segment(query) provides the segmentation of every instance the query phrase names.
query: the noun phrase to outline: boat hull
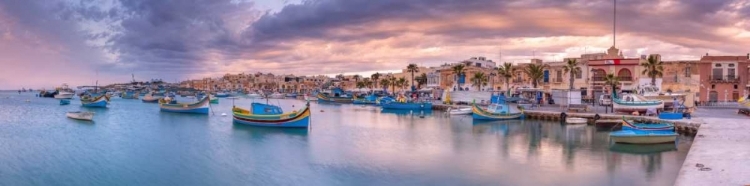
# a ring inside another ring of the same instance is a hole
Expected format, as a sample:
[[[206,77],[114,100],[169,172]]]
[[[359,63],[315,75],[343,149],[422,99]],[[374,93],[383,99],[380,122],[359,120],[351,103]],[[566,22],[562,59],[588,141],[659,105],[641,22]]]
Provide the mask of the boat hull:
[[[86,113],[68,113],[65,115],[69,118],[79,120],[92,121],[93,119],[93,113],[90,114]]]
[[[76,95],[74,93],[66,92],[61,92],[56,95],[54,95],[54,98],[57,99],[74,99],[72,98]]]
[[[677,141],[677,134],[673,132],[669,131],[648,131],[626,130],[623,130],[610,133],[610,138],[613,142],[617,143],[640,144],[650,144],[671,143]]]
[[[353,103],[353,100],[350,98],[344,98],[328,97],[324,95],[320,94],[318,94],[317,97],[319,102],[323,102],[340,103]]]
[[[107,106],[107,101],[106,96],[100,96],[96,98],[92,101],[82,99],[81,102],[83,107],[96,107],[103,108]]]
[[[278,115],[244,115],[233,111],[233,122],[239,124],[254,126],[267,127],[297,128],[305,128],[309,126],[311,112],[309,107],[307,107],[298,114],[293,113],[289,113]]]
[[[569,124],[587,124],[587,119],[583,118],[566,118],[566,123]]]
[[[147,103],[158,103],[159,99],[161,99],[161,97],[152,97],[146,96],[146,97],[141,98],[142,102]]]
[[[166,112],[183,113],[204,114],[208,114],[210,110],[209,107],[210,101],[208,98],[204,98],[204,99],[198,102],[194,103],[180,103],[174,104],[160,103],[159,106],[161,111]]]
[[[470,108],[462,108],[460,109],[453,109],[449,110],[449,114],[452,115],[468,115],[472,114],[472,109]]]
[[[516,113],[500,114],[496,114],[490,113],[480,108],[476,105],[475,104],[472,108],[472,118],[476,120],[507,120],[518,119],[522,119],[524,115],[523,112]]]

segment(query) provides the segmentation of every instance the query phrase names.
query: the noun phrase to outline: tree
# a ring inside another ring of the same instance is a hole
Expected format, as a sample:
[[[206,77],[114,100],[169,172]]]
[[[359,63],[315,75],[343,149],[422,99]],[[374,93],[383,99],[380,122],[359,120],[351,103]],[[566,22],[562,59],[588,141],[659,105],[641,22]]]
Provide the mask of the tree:
[[[358,83],[361,78],[361,76],[359,75],[354,75],[353,77],[355,80],[355,84],[357,81]]]
[[[417,88],[420,89],[421,89],[421,86],[427,83],[427,77],[426,73],[422,73],[422,74],[416,77],[415,80],[417,83]]]
[[[544,64],[535,64],[531,63],[522,71],[530,78],[533,88],[537,88],[538,82],[543,78],[544,74],[544,69],[548,67],[548,65]]]
[[[403,77],[402,77],[398,79],[397,82],[397,83],[402,90],[406,88],[408,84],[407,80]]]
[[[509,81],[513,78],[515,69],[512,63],[504,63],[503,66],[502,66],[497,69],[498,75],[504,78],[505,80],[507,90],[510,91]]]
[[[573,90],[574,88],[574,84],[575,78],[574,80],[575,75],[580,74],[581,72],[581,68],[578,66],[579,64],[576,59],[568,59],[566,62],[565,66],[563,66],[564,73],[569,73],[569,90]]]
[[[385,78],[380,80],[380,85],[384,87],[382,88],[385,88],[387,92],[387,88],[390,86],[391,82],[388,78]]]
[[[616,88],[619,84],[620,86],[619,78],[614,74],[612,73],[605,75],[604,80],[606,85],[609,85],[613,88],[611,88],[613,96],[613,100],[615,97],[614,97],[616,90]]]
[[[398,79],[396,77],[392,76],[389,77],[390,79],[392,89],[392,93],[396,94],[395,93],[395,87],[399,86],[398,81]]]
[[[655,78],[659,77],[663,77],[664,68],[663,67],[663,62],[658,59],[655,55],[650,55],[647,60],[646,62],[640,64],[644,69],[642,72],[643,75],[646,75],[651,78],[651,83],[654,87],[655,85],[656,80]]]
[[[378,80],[380,79],[381,75],[382,74],[375,72],[377,73],[372,74],[371,77],[372,81],[375,83],[375,87],[378,87]]]
[[[410,72],[411,74],[411,84],[413,88],[414,85],[414,73],[415,73],[419,72],[419,70],[417,65],[412,63],[407,66],[407,72]]]
[[[476,89],[481,91],[481,87],[488,84],[489,79],[488,81],[488,76],[481,72],[476,72],[478,73],[475,73],[471,80],[474,85],[476,85],[478,89]]]
[[[366,86],[364,82],[356,82],[356,87],[359,88],[364,88]]]
[[[464,75],[465,75],[465,67],[462,63],[452,67],[454,74],[455,72],[457,83],[458,83],[458,87],[459,89],[461,88],[461,84],[460,81],[457,80]]]
[[[372,82],[369,78],[364,78],[362,81],[362,82],[364,86],[364,87],[371,88],[372,88],[373,83]]]

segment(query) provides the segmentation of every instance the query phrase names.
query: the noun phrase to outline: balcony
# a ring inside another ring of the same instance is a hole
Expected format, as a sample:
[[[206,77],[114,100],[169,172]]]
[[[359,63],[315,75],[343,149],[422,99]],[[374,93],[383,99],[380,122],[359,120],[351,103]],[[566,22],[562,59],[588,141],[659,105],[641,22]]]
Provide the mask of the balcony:
[[[622,77],[618,77],[619,81],[632,81],[633,79],[632,77],[628,76],[624,76]]]
[[[603,77],[592,77],[592,80],[595,81],[605,81],[605,78]]]
[[[716,76],[710,75],[709,77],[709,81],[712,83],[738,83],[740,82],[740,78],[734,75],[720,76]]]

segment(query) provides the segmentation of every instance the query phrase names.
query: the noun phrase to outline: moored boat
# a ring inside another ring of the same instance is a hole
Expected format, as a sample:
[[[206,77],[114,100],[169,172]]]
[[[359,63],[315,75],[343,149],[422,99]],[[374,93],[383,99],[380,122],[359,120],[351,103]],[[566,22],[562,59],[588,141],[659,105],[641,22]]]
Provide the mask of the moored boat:
[[[588,120],[584,118],[574,117],[568,117],[565,122],[568,124],[585,124],[589,121]]]
[[[142,102],[149,103],[158,103],[160,99],[164,98],[162,97],[164,96],[157,96],[152,92],[148,92],[142,99],[141,98]]]
[[[225,92],[219,92],[215,94],[215,96],[220,98],[223,97],[229,97],[229,94]]]
[[[60,100],[60,105],[69,105],[70,104],[70,100],[65,99],[61,99],[63,100]]]
[[[82,95],[81,100],[82,106],[87,107],[106,107],[108,103],[110,97],[105,94],[97,96],[87,94],[83,96]]]
[[[481,107],[475,103],[472,103],[472,118],[475,120],[500,120],[517,119],[521,119],[524,115],[523,110],[516,107],[515,108],[505,103],[505,97],[501,95],[496,97],[497,101],[493,100],[492,103],[486,109]]]
[[[219,99],[216,97],[209,95],[210,100],[210,104],[217,104],[219,103]]]
[[[452,109],[454,108],[449,108],[448,113],[451,115],[468,115],[472,114],[472,108],[470,107],[462,107],[464,108],[460,108]]]
[[[675,142],[677,138],[677,133],[670,131],[654,131],[632,130],[621,130],[610,133],[610,138],[613,142],[618,143],[641,144],[649,144],[670,143]]]
[[[58,93],[55,96],[54,94],[54,98],[59,99],[73,99],[74,95],[75,97],[75,92],[71,89],[69,88],[67,84],[63,84],[62,86],[57,88]]]
[[[252,103],[250,110],[244,109],[237,107],[233,107],[233,122],[235,123],[247,125],[269,127],[300,127],[304,128],[309,126],[311,113],[309,106],[309,100],[304,107],[298,111],[284,113],[280,107],[273,105],[258,103]]]
[[[381,107],[384,109],[409,110],[431,110],[432,108],[432,103],[428,102],[405,102],[391,101],[393,102],[381,103]]]
[[[281,99],[285,98],[284,94],[277,92],[274,93],[269,96],[269,98],[276,99]]]
[[[74,112],[67,112],[66,115],[68,118],[80,120],[92,121],[93,119],[94,113],[92,112],[85,112],[78,111]]]
[[[641,124],[636,123],[632,123],[623,119],[622,125],[622,129],[625,130],[631,130],[652,131],[661,131],[670,132],[675,130],[675,129],[674,125],[666,123],[654,124],[645,124],[641,123]]]
[[[322,102],[326,102],[345,103],[353,103],[353,102],[352,98],[348,97],[333,97],[328,95],[324,93],[318,93],[317,96],[317,100]]]
[[[163,98],[159,100],[159,106],[161,111],[168,112],[188,113],[203,114],[209,114],[209,108],[210,100],[208,97],[204,97],[203,99],[197,102],[193,103],[180,103],[174,102],[170,99]]]
[[[635,111],[640,112],[644,112],[650,109],[664,109],[664,102],[660,100],[648,100],[644,97],[636,94],[626,94],[621,97],[623,98],[617,98],[615,94],[613,94],[613,107],[615,111],[626,112],[631,112]]]

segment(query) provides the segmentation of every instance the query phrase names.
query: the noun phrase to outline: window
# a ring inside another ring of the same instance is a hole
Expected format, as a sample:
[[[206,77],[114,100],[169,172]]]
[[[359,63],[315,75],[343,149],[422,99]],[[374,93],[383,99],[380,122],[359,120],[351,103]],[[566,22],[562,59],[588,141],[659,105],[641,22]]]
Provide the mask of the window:
[[[722,67],[722,65],[720,64],[715,64],[715,67]]]
[[[712,70],[713,74],[712,72],[712,78],[710,79],[715,80],[721,80],[723,76],[723,69],[721,68],[713,68]]]
[[[579,71],[576,75],[575,73],[575,78],[577,79],[581,79],[582,77],[582,72]]]
[[[728,64],[728,67],[733,68],[735,67],[735,64]]]
[[[689,66],[685,68],[685,77],[691,77],[691,67]]]
[[[736,83],[734,86],[735,91],[736,90],[738,89],[738,85]]]
[[[711,87],[711,89],[715,89],[716,85],[715,87],[715,84],[712,84]]]
[[[562,82],[562,74],[563,74],[561,70],[557,70],[556,73],[556,80],[554,81],[558,82]]]
[[[735,75],[735,70],[734,68],[730,68],[728,69],[727,70],[727,79],[730,80],[734,80],[736,76]]]

